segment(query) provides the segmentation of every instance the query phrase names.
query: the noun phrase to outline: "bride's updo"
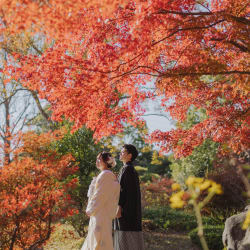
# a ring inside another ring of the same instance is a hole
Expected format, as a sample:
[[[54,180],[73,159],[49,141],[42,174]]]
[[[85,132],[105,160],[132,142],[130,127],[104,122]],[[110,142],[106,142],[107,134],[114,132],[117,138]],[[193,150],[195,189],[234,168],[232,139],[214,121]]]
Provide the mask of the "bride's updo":
[[[99,154],[101,155],[100,156],[105,163],[106,163],[108,168],[112,168],[116,166],[116,162],[114,158],[109,152],[103,152]]]

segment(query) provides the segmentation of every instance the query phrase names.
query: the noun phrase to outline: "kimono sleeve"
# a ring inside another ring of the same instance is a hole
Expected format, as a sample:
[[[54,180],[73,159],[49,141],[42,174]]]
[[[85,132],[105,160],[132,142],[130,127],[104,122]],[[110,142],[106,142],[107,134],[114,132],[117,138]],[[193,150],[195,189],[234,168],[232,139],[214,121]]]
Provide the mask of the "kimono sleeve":
[[[135,182],[133,174],[132,175],[131,171],[125,171],[121,178],[120,183],[121,188],[119,201],[118,205],[122,207],[123,208],[128,200],[136,200],[136,182]]]
[[[98,211],[98,210],[102,208],[103,205],[108,198],[109,190],[110,177],[109,174],[102,174],[96,181],[94,192],[89,201],[87,206],[86,213],[90,215],[91,216],[95,215]]]

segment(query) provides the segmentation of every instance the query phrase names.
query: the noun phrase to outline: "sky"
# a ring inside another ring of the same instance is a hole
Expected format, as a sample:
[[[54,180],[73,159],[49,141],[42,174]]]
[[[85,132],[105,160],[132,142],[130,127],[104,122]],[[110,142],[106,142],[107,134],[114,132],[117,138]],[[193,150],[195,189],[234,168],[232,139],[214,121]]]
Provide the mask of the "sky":
[[[173,121],[169,121],[167,118],[159,116],[153,115],[155,116],[148,116],[144,118],[146,121],[147,127],[149,128],[149,132],[151,132],[158,129],[162,131],[168,131],[174,128]]]

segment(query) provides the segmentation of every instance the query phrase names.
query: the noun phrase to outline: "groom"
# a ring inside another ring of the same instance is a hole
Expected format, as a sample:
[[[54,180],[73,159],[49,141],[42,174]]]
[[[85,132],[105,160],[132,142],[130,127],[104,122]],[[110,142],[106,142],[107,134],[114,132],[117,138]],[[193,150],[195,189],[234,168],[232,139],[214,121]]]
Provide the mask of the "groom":
[[[138,155],[138,152],[134,145],[129,144],[125,144],[122,149],[120,155],[120,159],[124,164],[123,168],[120,171],[118,178],[121,187],[119,203],[119,207],[116,218],[114,224],[114,250],[144,250],[144,245],[142,231],[141,201],[141,197],[139,180],[138,175],[133,165],[133,161],[135,160]]]

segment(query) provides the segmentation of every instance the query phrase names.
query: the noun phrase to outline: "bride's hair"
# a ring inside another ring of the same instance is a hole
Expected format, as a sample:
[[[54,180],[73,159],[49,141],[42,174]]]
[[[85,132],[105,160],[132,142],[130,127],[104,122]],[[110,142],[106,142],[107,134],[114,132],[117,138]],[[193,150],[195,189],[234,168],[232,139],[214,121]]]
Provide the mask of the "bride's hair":
[[[103,161],[106,163],[108,168],[112,168],[115,167],[116,163],[116,162],[115,160],[109,152],[104,152],[106,151],[102,152],[101,151],[100,156],[101,156]]]

